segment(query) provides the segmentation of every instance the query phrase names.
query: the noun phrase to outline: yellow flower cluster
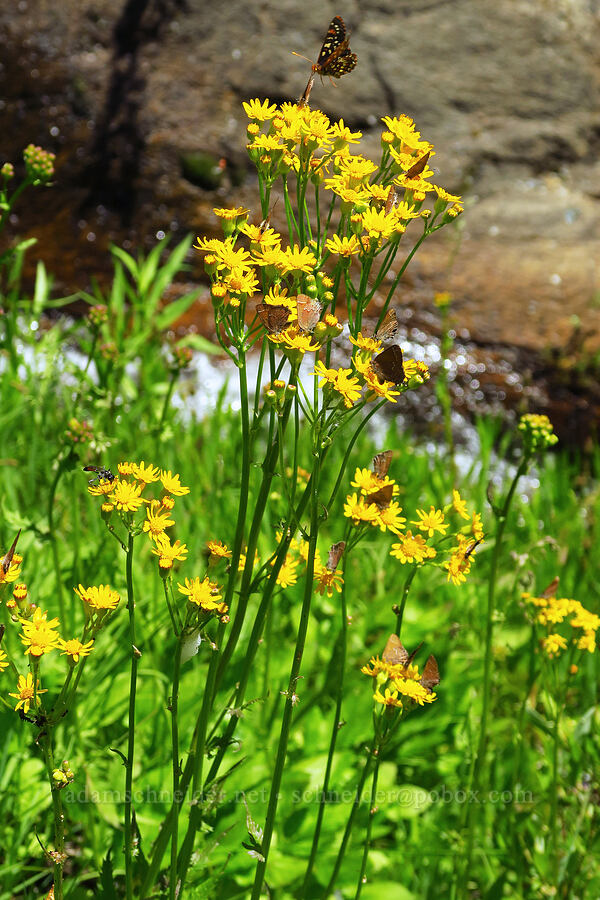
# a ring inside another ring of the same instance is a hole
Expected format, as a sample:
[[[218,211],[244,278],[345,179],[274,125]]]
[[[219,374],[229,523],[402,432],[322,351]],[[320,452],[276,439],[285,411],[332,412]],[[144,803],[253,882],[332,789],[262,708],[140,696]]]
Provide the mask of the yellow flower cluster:
[[[57,649],[68,657],[70,665],[74,666],[90,654],[94,644],[94,639],[105,614],[116,607],[119,601],[119,594],[105,586],[84,588],[80,585],[76,592],[84,602],[86,619],[81,640],[77,638],[63,639],[58,632],[60,624],[58,617],[48,618],[48,613],[28,600],[27,586],[21,582],[14,585],[12,598],[7,603],[12,622],[21,626],[20,638],[25,653],[37,673],[40,660],[46,655]],[[37,709],[41,703],[40,697],[47,690],[41,689],[39,680],[29,673],[18,677],[17,693],[8,694],[17,700],[15,709],[27,714],[32,706]],[[15,552],[18,535],[11,548],[0,561],[0,585],[15,581],[21,572],[22,557]],[[0,648],[0,673],[10,665],[16,672],[16,667],[4,650]]]
[[[373,695],[374,701],[388,708],[408,709],[432,703],[437,699],[436,693],[427,686],[424,673],[420,673],[418,665],[412,663],[407,665],[392,664],[378,657],[371,657],[369,664],[362,667],[361,672],[376,680],[376,689]]]
[[[553,596],[547,596],[536,597],[527,592],[522,594],[522,598],[535,609],[533,618],[534,622],[542,626],[546,632],[545,636],[542,640],[543,649],[550,658],[554,658],[570,645],[581,651],[595,652],[596,643],[596,633],[600,626],[600,617],[586,609],[578,600]],[[562,634],[556,630],[556,626],[564,623],[573,629],[569,634],[570,640]]]
[[[542,414],[524,414],[520,419],[518,429],[522,433],[526,451],[529,455],[537,451],[543,450],[555,445],[558,441],[558,437],[554,433],[552,424],[547,416]]]
[[[469,521],[469,525],[456,529],[452,536],[457,543],[449,549],[447,557],[442,564],[447,573],[447,579],[457,586],[465,581],[471,567],[474,549],[483,539],[481,516],[476,511],[471,515],[467,512],[466,504],[457,490],[453,490],[453,501],[442,510],[431,506],[428,510],[416,509],[417,519],[410,522],[416,530],[404,530],[407,520],[402,514],[402,509],[394,498],[399,492],[399,486],[388,475],[382,476],[371,470],[357,468],[351,485],[358,490],[347,495],[344,507],[344,515],[351,520],[355,526],[374,526],[383,531],[389,530],[399,538],[392,546],[389,554],[403,563],[421,565],[438,557],[438,548],[428,543],[438,535],[443,538],[450,537],[446,533],[450,525],[446,517],[453,511],[461,518]]]

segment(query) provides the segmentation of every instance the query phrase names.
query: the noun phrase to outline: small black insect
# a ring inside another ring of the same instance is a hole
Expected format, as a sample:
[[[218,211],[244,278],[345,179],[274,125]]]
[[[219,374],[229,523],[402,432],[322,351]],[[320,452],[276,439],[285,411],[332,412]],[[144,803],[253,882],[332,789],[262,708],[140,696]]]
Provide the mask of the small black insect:
[[[108,468],[90,465],[84,467],[83,471],[96,473],[96,477],[90,479],[88,483],[91,485],[100,483],[102,481],[106,481],[111,482],[115,480],[116,477]]]

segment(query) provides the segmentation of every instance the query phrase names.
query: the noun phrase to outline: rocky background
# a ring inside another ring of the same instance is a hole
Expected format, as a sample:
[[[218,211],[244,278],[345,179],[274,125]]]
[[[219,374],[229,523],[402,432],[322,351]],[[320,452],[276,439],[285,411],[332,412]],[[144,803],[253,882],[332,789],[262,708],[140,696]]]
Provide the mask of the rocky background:
[[[381,115],[408,113],[436,148],[437,183],[465,197],[465,212],[456,225],[425,244],[413,263],[397,301],[406,318],[435,333],[434,291],[451,291],[457,336],[498,364],[507,359],[537,387],[539,411],[546,403],[561,405],[567,428],[585,429],[600,408],[597,384],[600,331],[600,6],[597,0],[342,0],[338,3],[174,0],[21,0],[0,9],[0,160],[17,161],[30,140],[57,153],[57,174],[53,188],[28,194],[11,222],[10,235],[38,237],[37,255],[56,276],[56,291],[67,293],[109,276],[108,247],[111,240],[127,248],[150,247],[161,233],[218,232],[211,207],[232,204],[256,207],[255,181],[245,153],[245,119],[240,101],[250,98],[297,99],[305,85],[310,64],[290,51],[315,59],[332,15],[341,15],[352,32],[351,47],[358,56],[357,70],[334,85],[316,80],[310,103],[365,134],[364,153],[378,154]]]

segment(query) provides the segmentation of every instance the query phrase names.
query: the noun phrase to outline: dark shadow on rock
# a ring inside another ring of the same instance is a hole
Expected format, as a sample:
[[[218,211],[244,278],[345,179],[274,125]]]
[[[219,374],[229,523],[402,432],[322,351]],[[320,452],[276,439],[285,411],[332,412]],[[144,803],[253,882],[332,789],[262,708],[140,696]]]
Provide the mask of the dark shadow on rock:
[[[127,0],[113,31],[114,49],[111,67],[111,74],[104,107],[97,121],[90,153],[91,161],[84,175],[89,189],[83,207],[100,204],[118,213],[125,227],[130,224],[135,210],[140,167],[146,141],[140,114],[143,107],[146,79],[140,72],[140,55],[146,45],[159,41],[167,26],[178,13],[187,10],[186,0]]]

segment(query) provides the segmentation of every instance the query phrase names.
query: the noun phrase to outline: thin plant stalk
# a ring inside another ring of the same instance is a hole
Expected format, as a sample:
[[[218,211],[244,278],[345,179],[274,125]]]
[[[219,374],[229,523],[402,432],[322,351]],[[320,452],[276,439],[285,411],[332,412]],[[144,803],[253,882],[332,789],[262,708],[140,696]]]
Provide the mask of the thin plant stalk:
[[[53,779],[54,764],[50,726],[40,732],[39,742],[43,753],[52,799],[54,823],[54,839],[55,847],[53,855],[54,866],[53,871],[54,900],[63,900],[64,893],[63,876],[63,867],[66,859],[65,848],[65,839],[64,816],[62,805],[61,793]]]
[[[318,534],[320,506],[318,494],[320,467],[320,458],[316,456],[311,482],[310,523],[310,533],[304,594],[293,660],[286,695],[280,736],[272,780],[263,836],[261,843],[262,859],[258,862],[251,900],[259,900],[263,884],[274,826],[283,771],[285,763],[293,710],[296,686],[299,678],[308,627],[313,589],[314,565]]]
[[[370,804],[364,848],[355,896],[355,900],[359,900],[364,883],[366,883],[366,871],[371,840],[372,828],[373,819],[376,813],[376,803],[378,776],[381,756],[378,752],[375,761],[371,790]]]
[[[131,646],[131,663],[128,720],[128,737],[126,763],[125,792],[124,841],[126,885],[126,894],[127,900],[133,900],[133,845],[132,822],[132,796],[133,770],[135,743],[135,712],[138,664],[140,655],[136,645],[135,614],[135,607],[133,585],[133,554],[134,536],[129,532],[126,558],[127,606],[129,617],[129,638]]]
[[[322,900],[326,900],[332,892],[335,886],[345,855],[347,847],[352,831],[366,781],[374,765],[374,755],[376,747],[375,741],[368,750],[368,757],[363,767],[363,770],[356,788],[353,804],[340,845],[332,873],[327,886],[322,896]]]
[[[178,707],[182,644],[182,636],[180,635],[177,641],[173,676],[172,691],[169,707],[171,715],[172,768],[172,784],[173,800],[177,798],[179,790],[180,769],[179,752]],[[177,893],[177,863],[178,841],[178,817],[175,815],[171,837],[171,859],[169,881],[169,900],[175,900]],[[165,583],[165,595],[167,592],[166,581]]]
[[[346,587],[344,579],[340,596],[341,614],[341,627],[338,644],[339,648],[339,674],[336,698],[336,704],[333,721],[326,767],[320,798],[310,855],[303,883],[302,895],[307,896],[310,880],[317,856],[326,802],[337,740],[341,724],[341,715],[347,647],[347,633],[348,627],[346,593]],[[336,645],[333,652],[337,654],[338,650]]]

